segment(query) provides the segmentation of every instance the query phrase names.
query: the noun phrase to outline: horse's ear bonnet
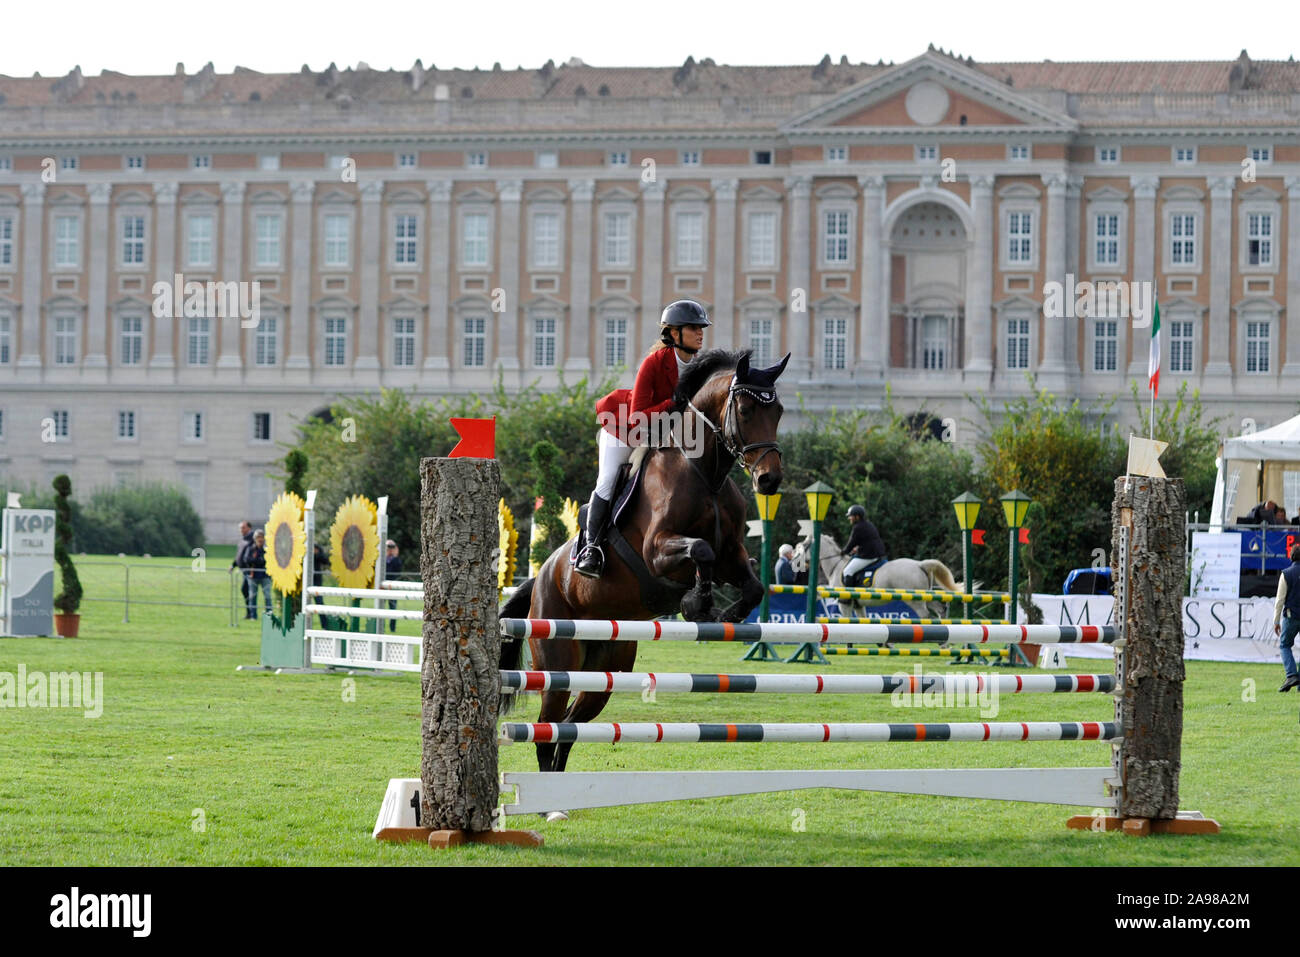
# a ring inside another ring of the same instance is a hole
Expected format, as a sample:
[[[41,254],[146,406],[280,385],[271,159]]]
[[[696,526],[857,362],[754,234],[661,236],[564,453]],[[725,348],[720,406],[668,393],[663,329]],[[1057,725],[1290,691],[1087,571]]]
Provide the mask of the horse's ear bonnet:
[[[737,365],[735,381],[735,387],[746,387],[745,391],[762,404],[769,404],[776,400],[775,383],[786,367],[790,357],[789,352],[779,363],[766,369],[750,369],[748,354],[743,355]]]

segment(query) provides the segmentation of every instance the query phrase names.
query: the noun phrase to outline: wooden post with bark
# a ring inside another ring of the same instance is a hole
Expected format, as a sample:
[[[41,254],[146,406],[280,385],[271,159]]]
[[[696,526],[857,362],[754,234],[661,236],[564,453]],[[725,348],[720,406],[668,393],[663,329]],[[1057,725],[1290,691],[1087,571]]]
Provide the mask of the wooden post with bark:
[[[429,846],[442,847],[468,842],[538,845],[542,840],[536,832],[495,830],[499,790],[496,731],[500,693],[500,640],[497,616],[497,517],[501,475],[495,458],[426,458],[421,461],[421,571],[424,588],[422,698],[421,822],[429,831]]]
[[[1185,669],[1182,606],[1186,568],[1185,543],[1185,488],[1183,479],[1137,475],[1117,477],[1112,508],[1111,559],[1115,598],[1114,622],[1122,626],[1122,641],[1115,648],[1115,672],[1122,691],[1116,701],[1115,718],[1123,726],[1123,739],[1116,749],[1115,766],[1121,786],[1117,816],[1072,818],[1069,826],[1122,831],[1139,836],[1154,833],[1217,833],[1220,825],[1196,812],[1178,812]]]

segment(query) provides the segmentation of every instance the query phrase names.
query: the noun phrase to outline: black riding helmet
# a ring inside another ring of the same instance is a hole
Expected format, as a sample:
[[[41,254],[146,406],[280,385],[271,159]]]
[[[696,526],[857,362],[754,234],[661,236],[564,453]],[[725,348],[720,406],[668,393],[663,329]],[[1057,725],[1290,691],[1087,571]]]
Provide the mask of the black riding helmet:
[[[848,510],[846,518],[847,517],[851,519],[855,516],[864,519],[866,518],[866,513],[864,507],[860,505],[853,505]]]
[[[660,320],[662,341],[670,346],[674,344],[669,329],[673,327],[695,326],[708,327],[712,325],[703,306],[693,300],[683,299],[671,303],[663,309]]]

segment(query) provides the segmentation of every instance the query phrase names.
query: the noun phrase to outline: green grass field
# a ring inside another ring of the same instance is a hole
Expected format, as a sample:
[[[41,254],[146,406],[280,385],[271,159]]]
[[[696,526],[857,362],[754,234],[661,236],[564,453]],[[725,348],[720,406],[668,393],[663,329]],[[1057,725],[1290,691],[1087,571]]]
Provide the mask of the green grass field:
[[[1217,818],[1224,827],[1219,836],[1138,839],[1064,829],[1071,808],[823,790],[576,812],[568,822],[509,819],[546,835],[539,851],[469,847],[447,852],[373,842],[370,834],[388,778],[418,776],[420,749],[419,678],[358,676],[349,702],[345,675],[278,676],[234,670],[258,660],[259,640],[253,621],[231,628],[222,608],[183,609],[133,603],[151,589],[174,598],[176,572],[133,573],[130,624],[123,624],[121,604],[87,603],[78,639],[0,639],[0,672],[90,671],[104,673],[103,716],[93,720],[72,709],[0,709],[0,861],[7,865],[285,864],[540,865],[1300,865],[1293,809],[1297,697],[1277,694],[1281,667],[1188,663],[1181,805]],[[578,746],[570,770],[1105,765],[1109,746],[1095,741],[1050,743],[818,745],[744,744]],[[655,703],[628,694],[614,698],[601,720],[898,721],[887,696],[659,695]],[[654,671],[790,671],[810,666],[740,663],[741,646],[666,644],[647,645],[637,666]],[[998,720],[1105,720],[1113,711],[1106,695],[1002,698]],[[193,602],[222,604],[230,592],[224,561],[213,556],[208,574],[189,574],[182,592]],[[120,594],[122,570],[88,565],[80,572],[88,596]],[[822,669],[834,673],[912,670],[900,659],[839,658]],[[534,770],[532,746],[512,745],[501,751],[502,769]],[[978,720],[977,713],[912,709],[902,721]],[[530,697],[511,720],[534,720],[538,699]],[[1073,659],[1072,671],[1109,670],[1109,663]],[[1243,701],[1243,683],[1256,684],[1256,701]],[[184,564],[186,559],[155,559],[157,566]]]

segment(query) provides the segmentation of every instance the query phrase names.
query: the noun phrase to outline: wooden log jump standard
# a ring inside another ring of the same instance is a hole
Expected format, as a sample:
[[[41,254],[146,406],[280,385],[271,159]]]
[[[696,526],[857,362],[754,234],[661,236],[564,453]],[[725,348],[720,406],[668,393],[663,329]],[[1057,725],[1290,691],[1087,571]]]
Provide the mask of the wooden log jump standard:
[[[497,504],[500,494],[500,468],[494,459],[428,458],[421,460],[421,568],[425,600],[423,633],[421,804],[420,826],[409,839],[426,839],[432,848],[468,842],[536,846],[543,842],[537,832],[494,830],[498,817],[498,758],[496,728],[500,694],[499,666],[500,640],[497,618]]]

